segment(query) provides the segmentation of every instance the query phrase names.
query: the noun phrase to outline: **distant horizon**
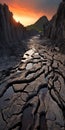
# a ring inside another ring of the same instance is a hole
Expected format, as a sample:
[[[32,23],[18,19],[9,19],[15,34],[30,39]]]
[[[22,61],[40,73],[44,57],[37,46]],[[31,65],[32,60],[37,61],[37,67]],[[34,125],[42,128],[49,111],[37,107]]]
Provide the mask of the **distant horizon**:
[[[35,0],[28,0],[26,3],[26,0],[21,0],[23,1],[19,0],[15,0],[11,2],[11,0],[0,0],[1,5],[2,4],[6,3],[4,4],[8,5],[9,9],[13,14],[13,18],[18,22],[19,22],[26,27],[27,26],[28,26],[35,23],[40,17],[45,16],[49,19],[47,20],[50,20],[56,12],[57,10],[57,8],[59,4],[61,1],[62,0],[57,0],[52,2],[52,0],[39,0],[33,1]]]

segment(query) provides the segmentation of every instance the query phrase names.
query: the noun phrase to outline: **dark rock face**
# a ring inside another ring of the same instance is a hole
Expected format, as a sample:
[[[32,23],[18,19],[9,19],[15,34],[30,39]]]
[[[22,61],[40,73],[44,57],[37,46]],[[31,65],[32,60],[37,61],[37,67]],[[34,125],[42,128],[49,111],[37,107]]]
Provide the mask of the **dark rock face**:
[[[47,22],[48,23],[44,25],[43,23],[43,32],[44,36],[50,38],[52,32],[51,32],[53,24],[55,20],[56,15],[54,15],[51,20]]]
[[[64,2],[65,2],[65,0],[61,0]]]
[[[46,36],[52,39],[57,39],[58,40],[65,39],[65,1],[63,0],[60,4],[58,10],[56,14],[52,19],[45,27],[45,36]],[[43,27],[43,29],[44,29],[44,28]]]
[[[16,44],[20,42],[21,42],[22,39],[24,39],[26,31],[26,30],[22,24],[18,23],[13,19],[13,15],[9,10],[8,6],[6,4],[2,5],[0,3],[0,51],[1,49],[0,54],[1,56],[3,50],[3,54],[4,53],[8,53],[14,49],[12,48],[16,48]],[[7,48],[7,52],[6,51]]]
[[[51,37],[50,35],[51,38],[60,39],[65,39],[65,2],[62,2],[62,4],[61,2],[57,12],[55,20],[53,23],[51,33]]]

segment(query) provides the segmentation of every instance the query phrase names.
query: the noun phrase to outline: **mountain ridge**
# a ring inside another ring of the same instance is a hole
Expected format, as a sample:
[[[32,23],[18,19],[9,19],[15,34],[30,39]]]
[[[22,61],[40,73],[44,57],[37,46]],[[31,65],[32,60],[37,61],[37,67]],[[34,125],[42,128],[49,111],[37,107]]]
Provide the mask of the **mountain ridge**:
[[[38,31],[42,31],[43,29],[43,24],[47,24],[48,22],[48,18],[45,16],[41,16],[35,23],[28,26],[27,25],[27,29],[32,30],[30,29],[34,29]]]

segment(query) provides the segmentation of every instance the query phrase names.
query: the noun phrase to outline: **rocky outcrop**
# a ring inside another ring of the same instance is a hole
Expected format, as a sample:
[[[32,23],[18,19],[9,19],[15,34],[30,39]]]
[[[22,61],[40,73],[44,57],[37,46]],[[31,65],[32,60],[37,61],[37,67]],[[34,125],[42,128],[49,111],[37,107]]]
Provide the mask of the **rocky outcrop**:
[[[58,9],[56,16],[56,17],[53,23],[50,37],[52,38],[59,39],[65,39],[65,2],[61,2]]]
[[[15,49],[17,45],[18,47],[18,43],[22,41],[22,39],[24,39],[26,31],[26,30],[22,24],[18,23],[13,19],[13,15],[12,12],[10,12],[8,7],[5,3],[4,5],[0,4],[0,56],[2,53],[8,53],[13,50],[14,47]],[[7,49],[7,52],[6,51]]]
[[[56,17],[56,15],[54,15],[51,20],[46,23],[47,24],[43,24],[43,35],[46,37],[50,38],[52,27]]]
[[[49,22],[45,27],[45,29],[43,27],[43,31],[44,29],[45,31],[45,36],[46,36],[50,38],[56,40],[54,39],[60,40],[65,39],[65,1],[63,0],[60,4],[58,10],[56,14],[52,19],[50,22],[49,20]]]

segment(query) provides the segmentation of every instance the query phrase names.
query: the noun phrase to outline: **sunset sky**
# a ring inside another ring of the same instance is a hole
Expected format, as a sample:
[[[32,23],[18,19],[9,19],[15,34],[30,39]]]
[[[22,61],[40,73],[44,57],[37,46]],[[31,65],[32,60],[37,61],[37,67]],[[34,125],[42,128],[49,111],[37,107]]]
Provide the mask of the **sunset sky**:
[[[61,1],[62,0],[0,0],[0,3],[3,3],[1,4],[6,3],[9,7],[10,11],[14,12],[13,13],[13,17],[14,17],[16,21],[19,21],[25,26],[32,24],[39,18],[44,15],[45,15],[49,18],[47,19],[51,19],[51,18],[55,13],[59,4]]]

